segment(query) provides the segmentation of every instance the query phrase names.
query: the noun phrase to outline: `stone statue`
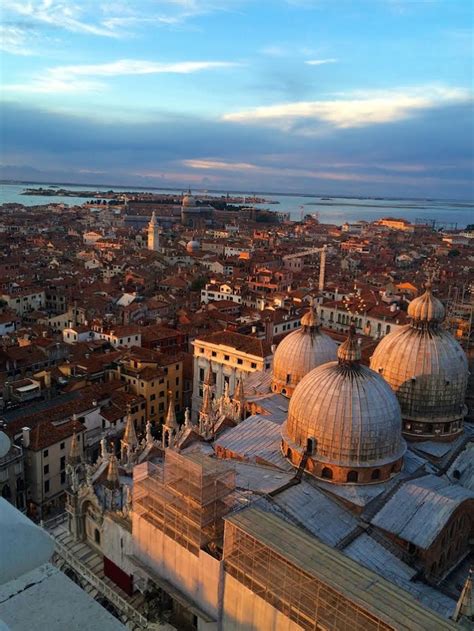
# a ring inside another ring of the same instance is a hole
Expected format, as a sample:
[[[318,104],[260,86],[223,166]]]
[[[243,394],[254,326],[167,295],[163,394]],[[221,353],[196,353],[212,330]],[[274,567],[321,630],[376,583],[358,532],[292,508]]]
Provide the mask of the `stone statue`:
[[[184,419],[184,423],[185,427],[191,427],[192,424],[191,421],[190,411],[188,407],[185,410]]]
[[[107,461],[108,459],[108,454],[106,441],[105,434],[101,439],[100,443],[101,453],[100,453],[102,461]]]

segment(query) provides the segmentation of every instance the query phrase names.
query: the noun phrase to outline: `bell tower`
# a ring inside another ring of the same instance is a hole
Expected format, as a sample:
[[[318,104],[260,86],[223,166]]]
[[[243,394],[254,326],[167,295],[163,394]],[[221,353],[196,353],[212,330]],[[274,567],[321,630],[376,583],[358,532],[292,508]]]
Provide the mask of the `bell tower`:
[[[148,225],[148,239],[147,243],[148,247],[148,250],[155,251],[159,251],[159,226],[156,221],[155,211],[153,211],[150,221]]]

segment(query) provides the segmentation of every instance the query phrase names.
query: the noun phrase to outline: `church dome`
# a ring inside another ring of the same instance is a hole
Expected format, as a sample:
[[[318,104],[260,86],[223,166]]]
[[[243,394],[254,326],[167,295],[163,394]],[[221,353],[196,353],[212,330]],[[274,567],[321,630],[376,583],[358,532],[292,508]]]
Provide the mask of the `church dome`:
[[[199,251],[200,251],[200,242],[194,239],[188,242],[186,246],[186,249],[188,253],[195,253]]]
[[[275,352],[273,364],[272,390],[290,397],[295,388],[304,376],[319,365],[335,360],[337,350],[337,346],[331,338],[320,331],[318,318],[312,306],[309,311],[301,318],[301,327],[286,336],[280,343]]]
[[[182,204],[183,207],[195,207],[196,205],[196,199],[190,194],[188,194],[183,197]]]
[[[406,446],[401,434],[401,419],[400,408],[395,395],[383,378],[369,368],[360,363],[360,346],[351,335],[338,349],[338,360],[317,367],[304,377],[296,388],[290,402],[287,422],[282,433],[282,445],[285,454],[297,467],[306,450],[308,457],[306,468],[316,476],[342,483],[347,482],[370,483],[388,479],[393,472],[400,469]]]
[[[11,447],[11,441],[7,434],[5,433],[6,432],[0,431],[0,458],[6,456],[9,451]]]
[[[426,439],[433,438],[450,439],[462,432],[462,423],[465,412],[464,403],[468,377],[468,365],[466,356],[462,348],[449,332],[439,326],[445,315],[443,304],[432,295],[430,285],[425,293],[410,303],[408,313],[412,320],[411,324],[391,333],[382,339],[376,348],[371,359],[371,368],[379,373],[388,383],[397,395],[402,411],[404,434],[413,438]]]

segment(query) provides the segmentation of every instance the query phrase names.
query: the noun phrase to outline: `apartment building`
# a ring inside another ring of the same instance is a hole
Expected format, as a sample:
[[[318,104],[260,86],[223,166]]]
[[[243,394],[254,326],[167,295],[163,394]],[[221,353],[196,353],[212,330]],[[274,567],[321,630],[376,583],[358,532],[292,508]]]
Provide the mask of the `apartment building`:
[[[254,372],[270,368],[272,357],[271,345],[266,341],[226,330],[199,337],[192,342],[194,349],[192,411],[195,416],[198,412],[202,404],[203,384],[210,366],[214,374],[215,394],[216,399],[223,395],[226,384],[232,394],[239,380]]]

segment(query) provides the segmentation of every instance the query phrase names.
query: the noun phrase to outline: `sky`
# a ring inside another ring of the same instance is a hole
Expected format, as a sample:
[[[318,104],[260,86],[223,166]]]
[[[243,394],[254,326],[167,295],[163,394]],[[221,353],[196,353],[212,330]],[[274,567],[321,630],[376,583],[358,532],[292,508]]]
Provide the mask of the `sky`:
[[[344,195],[473,199],[473,40],[474,2],[464,0],[1,0],[1,122],[0,177],[85,183]]]

